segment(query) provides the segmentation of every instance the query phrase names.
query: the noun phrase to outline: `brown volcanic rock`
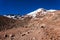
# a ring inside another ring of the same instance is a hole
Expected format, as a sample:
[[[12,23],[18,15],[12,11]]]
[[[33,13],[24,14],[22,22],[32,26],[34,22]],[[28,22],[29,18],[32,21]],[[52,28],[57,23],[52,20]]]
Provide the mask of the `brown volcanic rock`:
[[[47,14],[43,14],[39,15],[34,18],[30,16],[24,16],[23,20],[16,20],[15,25],[19,26],[17,28],[13,28],[3,31],[0,32],[0,40],[60,40],[60,11],[56,11],[54,12],[47,12]],[[38,13],[37,12],[37,14],[38,14]],[[8,19],[7,18],[7,20],[8,20]]]
[[[20,26],[23,26],[27,24],[27,20],[28,21],[32,18],[30,17],[25,17],[24,20],[16,19],[9,18],[4,16],[0,16],[0,31],[3,31],[9,29],[16,28]]]
[[[12,19],[2,16],[0,16],[0,31],[3,30],[5,30],[11,28],[11,26],[16,22],[14,21],[16,20]]]

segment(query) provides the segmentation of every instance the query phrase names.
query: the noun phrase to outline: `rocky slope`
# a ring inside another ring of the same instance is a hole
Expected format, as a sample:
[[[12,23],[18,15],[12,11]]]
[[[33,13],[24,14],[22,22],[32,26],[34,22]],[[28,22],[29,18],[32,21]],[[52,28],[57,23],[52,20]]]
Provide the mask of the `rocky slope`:
[[[0,29],[2,30],[0,31],[0,40],[60,40],[60,10],[45,10],[45,9],[37,9],[37,10],[30,13],[21,17],[20,17],[18,19],[9,18],[4,16],[4,17],[0,17],[0,22],[2,22],[0,23]],[[2,26],[1,25],[4,25],[3,28],[1,28]],[[10,26],[11,28],[9,28]],[[4,29],[3,31],[2,29]],[[14,22],[11,22],[14,21]],[[8,20],[6,21],[6,20]],[[11,21],[11,20],[13,20]],[[2,18],[3,18],[3,19]],[[9,21],[9,22],[8,21]],[[7,24],[7,25],[6,24]],[[6,26],[5,26],[6,25]],[[8,26],[7,26],[8,25]],[[13,25],[14,25],[14,26]],[[5,26],[5,27],[4,26]],[[12,27],[11,26],[12,26]]]
[[[0,31],[8,29],[12,27],[12,25],[16,22],[14,21],[16,20],[12,19],[2,16],[0,16]]]

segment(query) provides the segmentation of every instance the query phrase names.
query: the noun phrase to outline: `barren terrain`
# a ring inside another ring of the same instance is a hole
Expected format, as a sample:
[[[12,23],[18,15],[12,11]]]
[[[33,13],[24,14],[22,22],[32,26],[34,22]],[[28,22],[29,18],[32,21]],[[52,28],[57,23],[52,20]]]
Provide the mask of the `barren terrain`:
[[[47,14],[40,14],[40,12],[37,13],[37,16],[35,18],[32,18],[31,16],[28,16],[27,15],[20,19],[16,19],[15,21],[14,19],[10,19],[10,18],[6,19],[7,17],[5,18],[6,17],[0,16],[0,40],[60,40],[60,11],[55,11],[55,12],[47,12]],[[10,20],[8,23],[8,19]],[[23,19],[22,21],[21,19]],[[11,22],[14,21],[14,22]],[[11,20],[13,20],[11,21]],[[6,20],[5,19],[6,19]],[[7,21],[6,20],[7,20]],[[2,25],[2,26],[1,25]],[[3,25],[4,25],[4,26]],[[6,26],[5,26],[6,25]]]

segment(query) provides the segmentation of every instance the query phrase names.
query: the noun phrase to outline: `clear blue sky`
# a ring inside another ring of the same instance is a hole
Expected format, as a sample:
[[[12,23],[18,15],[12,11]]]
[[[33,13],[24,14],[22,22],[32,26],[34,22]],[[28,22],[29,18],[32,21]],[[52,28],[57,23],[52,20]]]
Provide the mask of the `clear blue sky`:
[[[30,12],[35,10],[39,8],[52,9],[60,9],[60,0],[0,0],[0,15],[9,14],[18,14],[23,15]]]

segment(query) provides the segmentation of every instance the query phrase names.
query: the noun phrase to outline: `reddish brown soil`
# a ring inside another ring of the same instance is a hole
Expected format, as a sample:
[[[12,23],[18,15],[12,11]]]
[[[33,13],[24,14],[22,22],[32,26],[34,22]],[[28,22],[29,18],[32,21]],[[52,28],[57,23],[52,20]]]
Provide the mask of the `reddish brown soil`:
[[[16,20],[14,24],[15,26],[14,27],[10,29],[6,29],[4,32],[4,30],[0,31],[0,40],[60,40],[60,11],[58,11],[51,13],[47,13],[46,15],[42,15],[41,18],[39,14],[38,17],[34,18],[29,17],[25,18],[23,19],[25,20],[20,21],[22,20],[18,21],[20,20]],[[17,23],[17,27],[15,27],[16,25]],[[1,17],[0,19],[1,21]],[[7,20],[8,20],[8,19],[7,18]],[[11,23],[11,25],[12,25],[12,24]],[[9,26],[8,25],[8,27],[9,27]]]

